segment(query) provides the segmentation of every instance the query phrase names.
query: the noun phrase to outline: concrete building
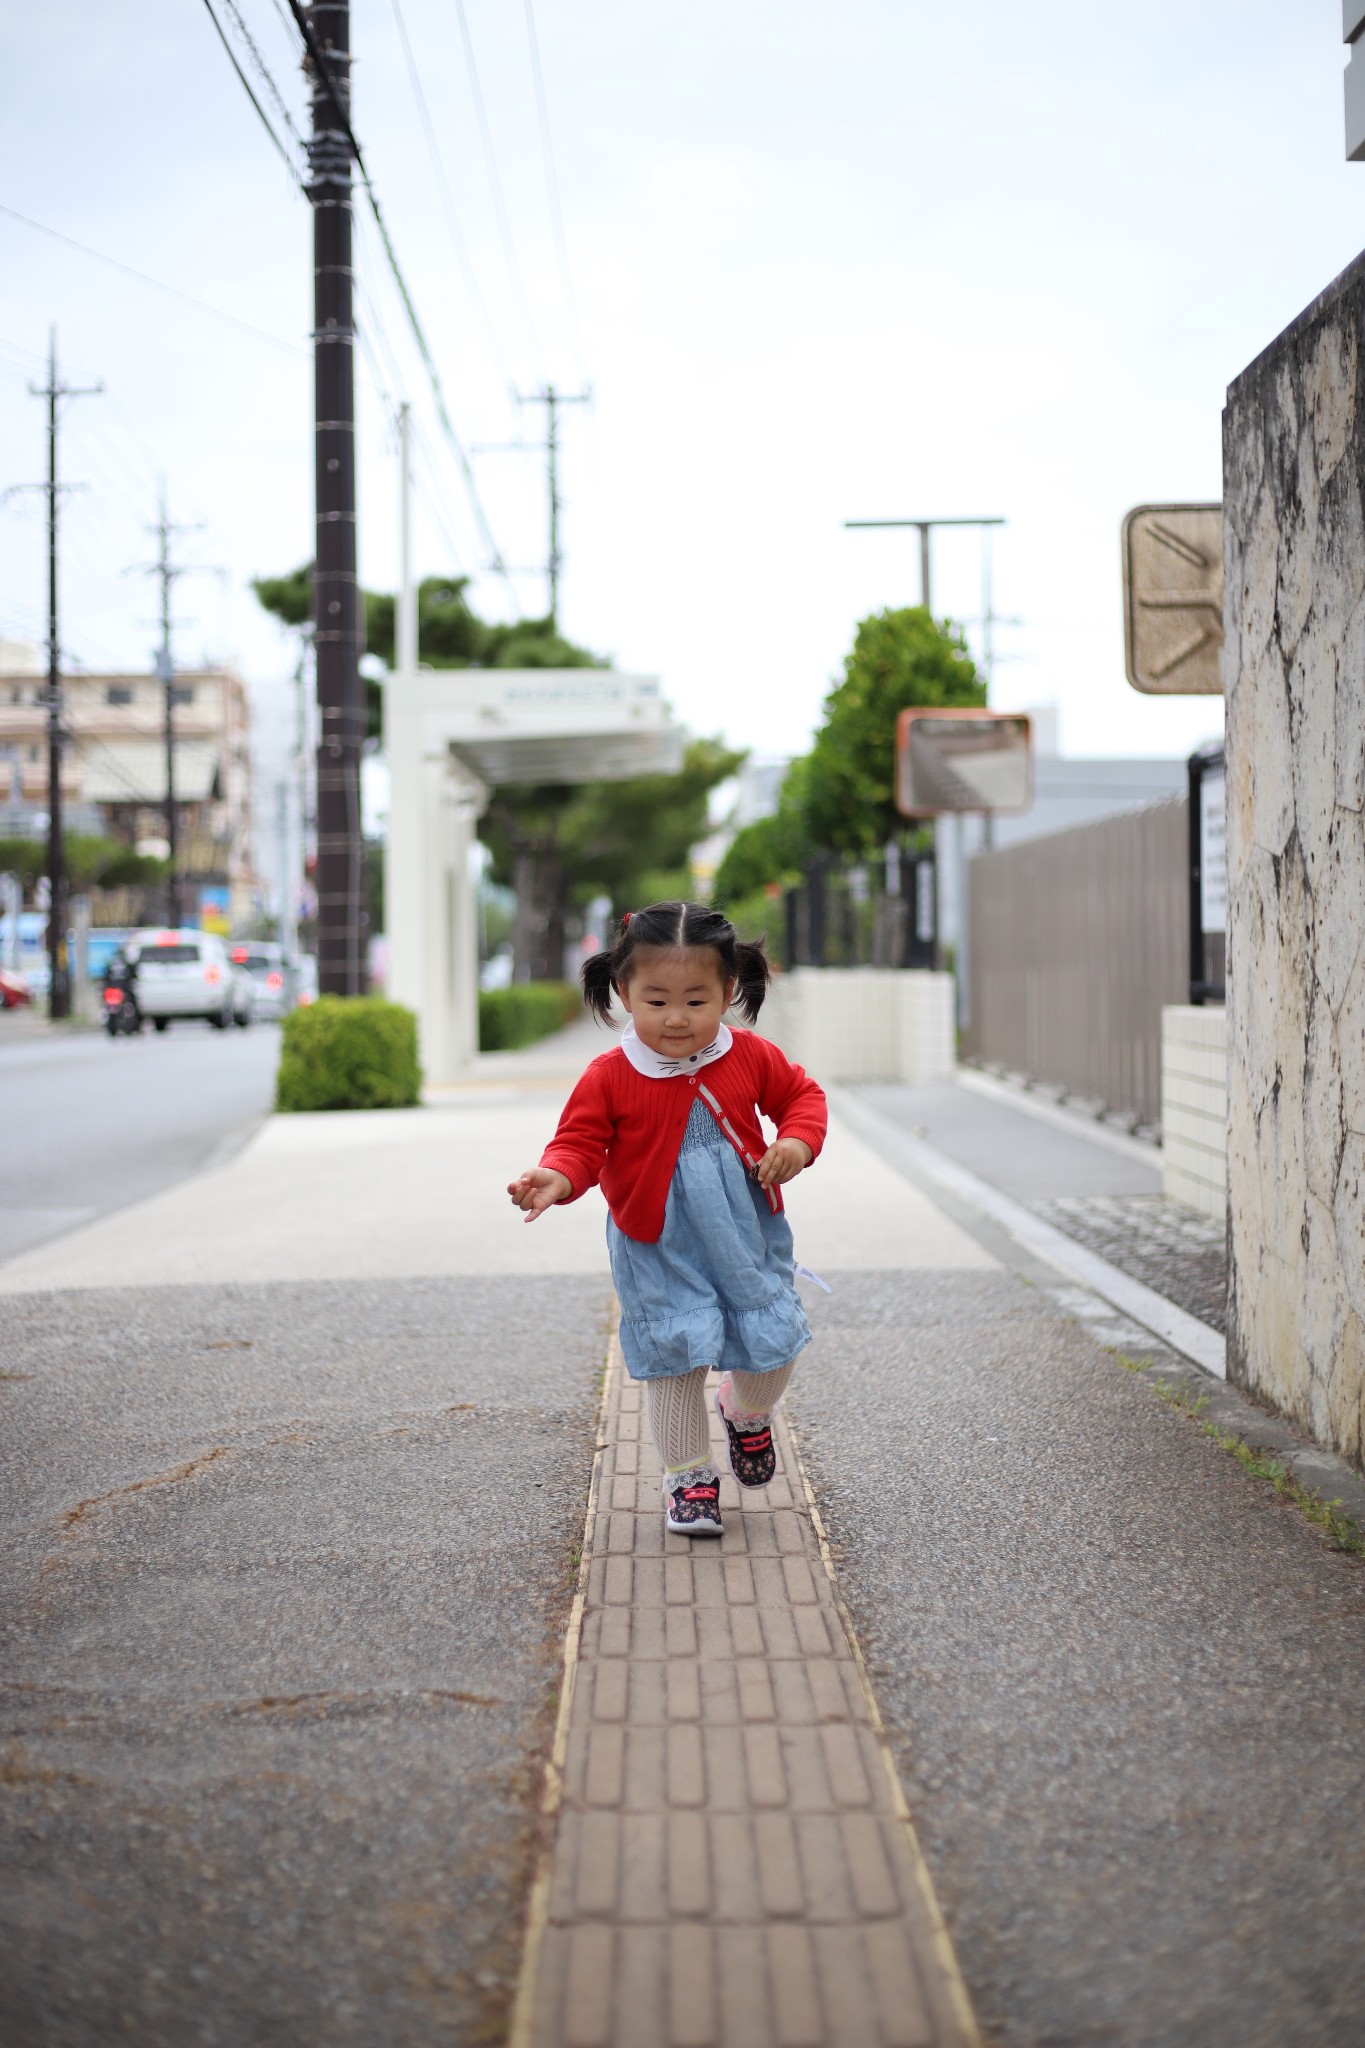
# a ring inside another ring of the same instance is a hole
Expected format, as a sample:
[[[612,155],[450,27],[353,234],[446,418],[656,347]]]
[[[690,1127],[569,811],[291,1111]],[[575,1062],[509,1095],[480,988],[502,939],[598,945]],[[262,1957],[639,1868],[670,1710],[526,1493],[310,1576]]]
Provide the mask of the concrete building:
[[[63,677],[65,726],[70,739],[63,759],[63,790],[69,830],[98,832],[149,851],[164,852],[166,779],[163,684],[153,673],[78,673]],[[224,667],[179,670],[175,681],[176,775],[182,873],[193,888],[228,888],[233,918],[250,915],[254,882],[251,825],[250,703],[245,683],[232,669]],[[48,795],[46,668],[36,648],[0,642],[0,820],[8,833],[38,835],[45,829]]]

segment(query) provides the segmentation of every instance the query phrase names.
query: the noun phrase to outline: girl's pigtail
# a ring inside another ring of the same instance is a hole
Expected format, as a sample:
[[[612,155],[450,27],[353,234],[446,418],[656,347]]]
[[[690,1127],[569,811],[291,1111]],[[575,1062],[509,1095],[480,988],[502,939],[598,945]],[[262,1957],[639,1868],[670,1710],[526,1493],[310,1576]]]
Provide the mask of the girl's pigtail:
[[[585,1005],[600,1022],[607,1023],[610,1017],[614,981],[612,952],[603,950],[589,957],[580,969]]]
[[[762,939],[755,943],[736,942],[734,948],[734,966],[735,988],[732,1003],[751,1025],[756,1022],[770,984],[771,970],[764,949],[764,943]]]

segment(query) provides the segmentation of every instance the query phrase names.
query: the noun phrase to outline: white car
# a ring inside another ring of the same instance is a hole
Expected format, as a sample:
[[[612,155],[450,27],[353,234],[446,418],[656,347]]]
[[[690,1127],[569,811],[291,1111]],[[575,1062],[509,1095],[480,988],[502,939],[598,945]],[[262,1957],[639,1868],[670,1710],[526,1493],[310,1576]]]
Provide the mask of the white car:
[[[245,971],[252,981],[254,994],[253,1015],[258,1019],[274,1020],[283,1017],[292,1002],[291,979],[281,946],[273,942],[253,940],[233,943],[229,948],[230,958],[235,967]]]
[[[232,962],[225,942],[216,935],[185,928],[137,931],[123,949],[136,965],[135,998],[140,1014],[162,1033],[174,1019],[204,1019],[221,1030],[234,1023],[243,1028],[252,1021],[256,991],[250,974]]]

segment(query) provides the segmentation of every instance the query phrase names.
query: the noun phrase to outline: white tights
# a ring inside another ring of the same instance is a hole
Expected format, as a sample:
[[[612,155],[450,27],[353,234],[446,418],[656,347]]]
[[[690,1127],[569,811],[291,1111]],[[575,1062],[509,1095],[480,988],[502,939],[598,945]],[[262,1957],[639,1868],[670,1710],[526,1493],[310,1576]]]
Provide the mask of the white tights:
[[[684,1471],[710,1462],[709,1430],[704,1395],[707,1368],[698,1368],[684,1374],[645,1380],[646,1398],[652,1433],[666,1472]],[[788,1385],[795,1363],[760,1374],[735,1371],[729,1375],[730,1389],[726,1399],[727,1412],[748,1418],[768,1415]]]

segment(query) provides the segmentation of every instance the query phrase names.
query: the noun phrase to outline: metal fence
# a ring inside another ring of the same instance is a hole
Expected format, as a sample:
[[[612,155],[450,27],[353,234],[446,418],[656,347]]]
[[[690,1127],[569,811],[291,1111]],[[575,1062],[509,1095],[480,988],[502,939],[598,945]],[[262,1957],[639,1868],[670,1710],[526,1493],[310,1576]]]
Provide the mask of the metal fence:
[[[801,883],[786,892],[780,947],[783,965],[911,967],[933,967],[936,963],[936,890],[933,852],[902,853],[897,849],[875,862],[845,865],[826,860],[810,864]]]
[[[1160,1122],[1161,1007],[1189,1000],[1190,929],[1187,800],[1180,798],[978,856],[968,864],[970,1014],[963,1031],[964,1056],[1058,1087],[1150,1126]]]

